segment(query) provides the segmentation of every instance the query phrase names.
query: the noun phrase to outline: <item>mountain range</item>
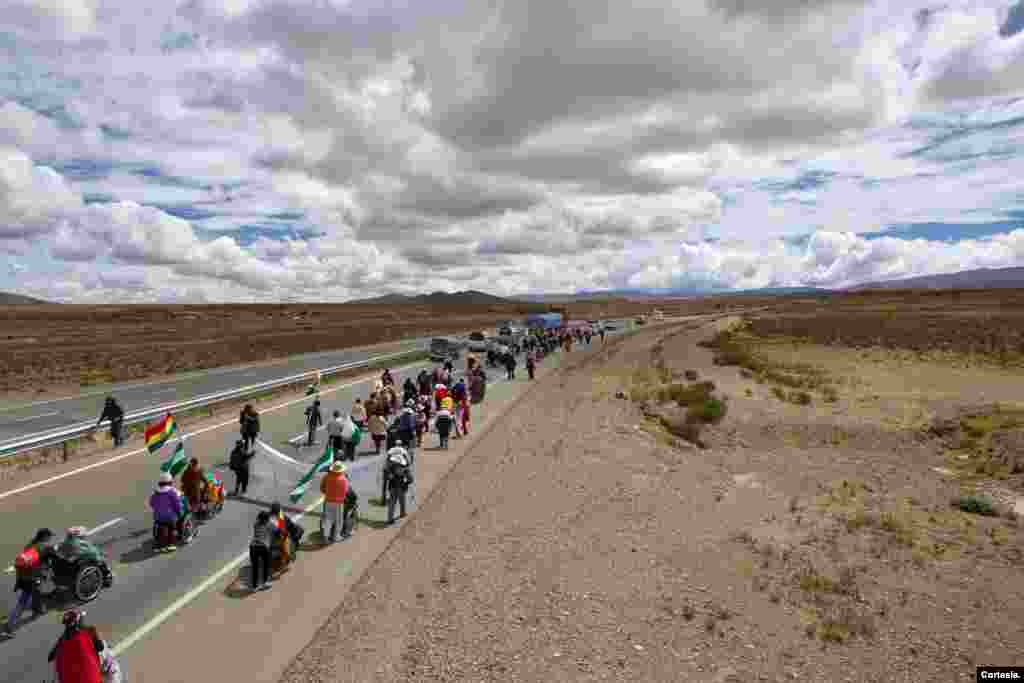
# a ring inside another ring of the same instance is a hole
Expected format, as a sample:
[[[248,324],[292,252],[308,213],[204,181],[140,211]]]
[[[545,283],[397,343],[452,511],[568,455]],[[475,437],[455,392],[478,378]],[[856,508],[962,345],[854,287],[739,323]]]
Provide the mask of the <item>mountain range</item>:
[[[664,290],[626,289],[555,294],[527,294],[508,299],[476,290],[449,292],[436,291],[428,294],[412,295],[391,294],[347,302],[352,304],[375,305],[431,305],[438,306],[467,305],[558,304],[606,299],[648,300],[654,299],[693,298],[713,296],[772,296],[805,295],[816,296],[868,290],[924,289],[928,290],[951,289],[1024,289],[1024,266],[992,269],[986,268],[900,279],[875,281],[840,289],[830,289],[810,287],[772,287],[759,289],[702,291],[691,289]],[[46,304],[51,302],[17,294],[0,292],[0,305]]]
[[[478,305],[509,304],[522,303],[522,301],[499,297],[476,290],[467,290],[449,293],[440,291],[427,294],[413,295],[389,294],[377,297],[349,301],[350,304],[371,305]]]
[[[33,304],[37,305],[51,303],[46,301],[12,293],[0,292],[0,305],[29,305]]]
[[[875,289],[1001,289],[1024,288],[1024,267],[1010,267],[1008,268],[990,269],[986,268],[949,273],[867,283],[848,288],[853,291]]]

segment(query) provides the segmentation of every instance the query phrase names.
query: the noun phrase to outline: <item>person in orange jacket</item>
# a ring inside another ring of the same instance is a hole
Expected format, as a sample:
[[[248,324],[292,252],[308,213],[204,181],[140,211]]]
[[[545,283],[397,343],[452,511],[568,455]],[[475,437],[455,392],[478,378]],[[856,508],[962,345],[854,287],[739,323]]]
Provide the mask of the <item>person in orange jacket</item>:
[[[339,536],[344,530],[344,505],[350,486],[347,478],[345,464],[336,461],[321,481],[320,488],[321,492],[324,496],[324,513],[322,519],[322,531],[325,539],[330,543],[335,543],[339,540]]]

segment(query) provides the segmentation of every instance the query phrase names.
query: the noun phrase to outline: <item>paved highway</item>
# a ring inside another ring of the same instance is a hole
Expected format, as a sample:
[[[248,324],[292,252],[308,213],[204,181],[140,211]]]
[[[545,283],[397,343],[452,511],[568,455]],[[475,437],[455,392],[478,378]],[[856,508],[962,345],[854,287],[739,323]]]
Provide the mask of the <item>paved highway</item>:
[[[91,623],[99,624],[113,644],[119,642],[205,578],[246,550],[255,513],[274,500],[288,506],[287,496],[295,482],[324,449],[323,431],[314,448],[296,447],[288,441],[302,432],[303,410],[311,400],[292,398],[293,403],[276,410],[263,410],[260,440],[270,448],[259,447],[247,496],[241,499],[229,499],[221,515],[202,525],[200,534],[193,544],[168,555],[153,554],[148,499],[159,473],[159,464],[173,449],[173,442],[156,455],[140,454],[26,491],[0,493],[0,515],[9,522],[0,529],[0,555],[6,568],[38,527],[48,526],[61,536],[68,526],[104,527],[89,539],[101,546],[112,560],[115,585],[86,607]],[[59,608],[36,620],[25,614],[14,640],[0,641],[0,681],[7,683],[34,683],[48,681],[47,654],[59,633]],[[226,467],[227,454],[238,435],[234,419],[229,424],[185,439],[187,454],[220,472],[230,492],[235,477]],[[377,489],[378,457],[364,456],[354,465],[353,479],[364,503]],[[325,410],[348,409],[355,397],[367,397],[372,382],[364,381],[325,393],[322,399]],[[0,592],[0,608],[6,616],[16,596],[9,588]],[[320,494],[314,484],[297,508],[311,504]],[[400,381],[426,364],[394,374]],[[368,437],[361,445],[361,450],[372,448]],[[283,397],[272,405],[288,403]],[[7,574],[5,584],[14,578]]]
[[[0,558],[6,567],[38,527],[49,527],[60,535],[69,526],[79,525],[98,530],[89,539],[101,546],[112,561],[116,584],[87,607],[89,621],[99,626],[108,640],[119,644],[208,577],[246,551],[256,511],[277,500],[288,506],[287,497],[294,483],[323,450],[324,435],[312,449],[297,445],[303,422],[303,411],[312,399],[280,397],[261,410],[261,443],[247,497],[229,500],[221,515],[204,524],[195,543],[167,556],[153,553],[148,499],[159,473],[159,463],[172,451],[174,441],[155,456],[137,452],[109,464],[0,492],[0,516],[9,521],[0,528]],[[60,632],[58,605],[38,620],[25,614],[15,638],[0,642],[0,683],[32,683],[48,681],[47,653]],[[238,436],[236,420],[229,417],[196,430],[183,424],[187,454],[221,473],[229,490],[233,487],[234,476],[226,468],[227,455]],[[371,379],[328,387],[322,398],[325,415],[336,409],[347,411],[355,398],[369,395]],[[378,489],[379,456],[365,455],[354,465],[352,477],[364,504]],[[398,383],[432,364],[420,363],[393,371]],[[0,608],[5,616],[17,595],[9,590],[0,591]],[[294,509],[304,509],[319,497],[315,484]],[[488,371],[492,386],[504,383],[503,372]],[[519,371],[516,382],[525,381],[525,372]],[[371,448],[369,438],[361,446],[361,451]]]
[[[243,386],[265,382],[314,370],[366,359],[372,356],[413,349],[426,349],[429,345],[429,338],[418,338],[371,348],[351,349],[300,355],[265,364],[220,368],[186,373],[160,381],[127,383],[84,392],[76,396],[0,407],[0,443],[85,422],[98,420],[106,395],[114,395],[127,412],[178,402]]]
[[[64,398],[0,406],[0,444],[98,419],[106,396],[114,395],[128,413],[152,407],[179,402],[239,387],[268,381],[399,351],[429,348],[430,337],[421,337],[374,347],[305,354],[265,364],[217,368],[186,373],[160,381],[127,383],[91,390]],[[628,321],[614,321],[622,330],[628,325]]]

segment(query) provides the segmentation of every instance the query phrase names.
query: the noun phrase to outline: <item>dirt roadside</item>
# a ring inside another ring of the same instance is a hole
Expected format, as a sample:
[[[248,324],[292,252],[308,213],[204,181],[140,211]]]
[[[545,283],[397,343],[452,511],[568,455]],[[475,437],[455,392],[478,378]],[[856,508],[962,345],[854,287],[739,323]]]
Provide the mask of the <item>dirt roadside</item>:
[[[933,469],[947,458],[943,445],[921,435],[923,415],[884,421],[905,396],[864,403],[854,391],[825,406],[818,399],[808,406],[777,399],[770,387],[743,376],[736,367],[715,365],[712,351],[695,345],[709,333],[681,328],[680,335],[649,329],[597,351],[574,354],[467,453],[286,671],[281,683],[325,681],[788,681],[973,680],[975,666],[1019,664],[1024,647],[1021,528],[1016,518],[976,516],[949,507],[961,485]],[[715,394],[727,396],[725,419],[704,428],[701,449],[665,431],[618,391],[632,392],[636,378],[660,362],[671,382],[686,375],[715,382]],[[869,397],[877,394],[867,375],[860,386]]]

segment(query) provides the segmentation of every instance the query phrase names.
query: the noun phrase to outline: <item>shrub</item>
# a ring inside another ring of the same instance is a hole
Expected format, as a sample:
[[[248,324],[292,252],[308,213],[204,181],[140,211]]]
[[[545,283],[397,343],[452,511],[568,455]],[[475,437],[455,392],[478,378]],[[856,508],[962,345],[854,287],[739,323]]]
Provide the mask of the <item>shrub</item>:
[[[789,397],[791,402],[800,405],[809,405],[812,401],[811,395],[805,391],[793,391]]]
[[[986,516],[998,516],[998,512],[992,500],[984,496],[969,495],[955,498],[952,502],[952,506],[964,512]]]
[[[700,403],[689,405],[687,412],[687,421],[692,422],[699,422],[717,424],[723,419],[726,413],[726,404],[721,400],[714,398],[708,398]]]
[[[837,390],[831,386],[826,386],[822,388],[822,394],[825,401],[831,403],[837,402],[839,397]]]
[[[776,398],[780,400],[785,401],[787,398],[785,391],[779,387],[773,386],[771,391]]]
[[[684,372],[685,379],[692,382],[697,380],[698,376],[697,371],[689,369]]]

